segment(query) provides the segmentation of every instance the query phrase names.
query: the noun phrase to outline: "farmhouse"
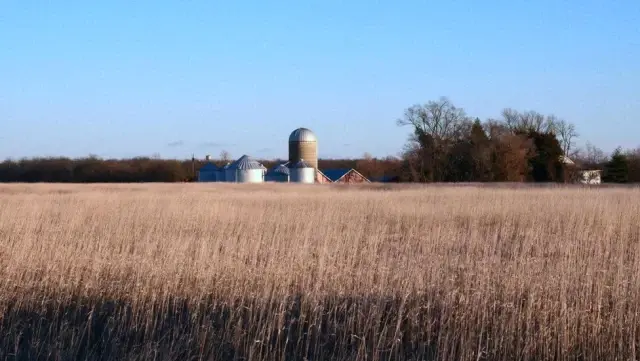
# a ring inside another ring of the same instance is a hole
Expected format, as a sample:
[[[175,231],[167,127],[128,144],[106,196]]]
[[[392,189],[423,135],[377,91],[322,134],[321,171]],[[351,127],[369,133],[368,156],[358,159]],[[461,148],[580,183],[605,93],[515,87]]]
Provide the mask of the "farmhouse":
[[[565,169],[567,169],[571,175],[570,181],[573,183],[592,184],[601,184],[601,177],[602,171],[597,169],[586,169],[573,161],[569,158],[565,156],[560,157],[561,162],[565,165]]]

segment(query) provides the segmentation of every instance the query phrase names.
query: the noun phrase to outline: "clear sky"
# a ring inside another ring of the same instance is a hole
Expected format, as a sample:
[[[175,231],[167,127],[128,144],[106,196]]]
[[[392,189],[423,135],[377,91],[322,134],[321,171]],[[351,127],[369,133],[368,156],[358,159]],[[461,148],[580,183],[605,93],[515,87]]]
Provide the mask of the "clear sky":
[[[178,1],[88,1],[0,0],[0,158],[60,155],[119,157],[158,154],[163,157],[217,156],[224,148],[236,157],[246,153],[261,158],[286,157],[288,133],[300,126],[311,128],[318,136],[320,157],[354,157],[369,152],[376,156],[397,155],[410,129],[397,127],[395,121],[408,106],[447,96],[474,117],[497,117],[503,107],[554,114],[576,124],[584,142],[590,141],[609,152],[616,146],[633,147],[640,145],[640,0],[435,1],[224,1],[202,0]]]

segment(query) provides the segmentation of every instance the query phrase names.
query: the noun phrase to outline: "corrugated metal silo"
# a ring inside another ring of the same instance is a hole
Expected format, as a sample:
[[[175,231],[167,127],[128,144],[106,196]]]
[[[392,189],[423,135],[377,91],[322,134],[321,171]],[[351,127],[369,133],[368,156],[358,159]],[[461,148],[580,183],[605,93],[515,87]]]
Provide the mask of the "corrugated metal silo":
[[[264,182],[264,166],[257,161],[246,155],[244,155],[231,165],[228,170],[232,172],[233,182],[244,183],[260,183]]]
[[[290,166],[290,182],[311,184],[315,183],[315,168],[314,168],[304,160],[300,160],[300,161]]]
[[[285,164],[281,164],[274,167],[268,171],[265,177],[265,181],[274,182],[289,182],[290,176],[290,170]]]
[[[312,167],[317,169],[318,165],[317,156],[317,139],[314,133],[310,130],[306,128],[298,128],[291,133],[289,139],[289,161],[291,164],[295,164],[303,159]]]

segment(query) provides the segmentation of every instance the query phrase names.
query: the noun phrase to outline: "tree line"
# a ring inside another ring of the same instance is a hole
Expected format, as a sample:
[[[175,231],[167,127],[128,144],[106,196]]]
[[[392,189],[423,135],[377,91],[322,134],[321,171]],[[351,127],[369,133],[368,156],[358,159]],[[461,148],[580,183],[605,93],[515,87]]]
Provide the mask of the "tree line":
[[[504,109],[498,119],[482,120],[468,116],[462,108],[457,108],[446,96],[436,100],[407,108],[396,124],[411,129],[410,137],[400,157],[375,158],[366,153],[359,159],[322,159],[318,161],[320,169],[337,168],[355,168],[369,179],[402,182],[569,182],[575,179],[579,170],[601,170],[603,181],[618,183],[640,182],[640,148],[630,150],[616,149],[610,156],[589,142],[582,149],[574,146],[578,135],[575,125],[553,115],[544,115],[535,111],[519,111],[509,108]],[[75,159],[62,157],[7,160],[0,163],[0,182],[56,182],[79,183],[107,182],[170,182],[195,181],[196,170],[204,164],[205,160],[171,160],[152,157],[140,157],[128,159],[106,159],[91,156]],[[230,159],[230,155],[223,150],[218,160],[212,160],[217,166],[224,166]],[[263,163],[268,169],[282,160],[264,160]],[[568,157],[576,164],[568,165],[561,159]]]
[[[535,111],[519,111],[509,108],[503,110],[499,119],[488,119],[484,121],[468,116],[462,108],[458,108],[445,96],[437,100],[407,108],[402,118],[397,120],[398,126],[408,126],[412,132],[404,151],[404,180],[418,182],[571,182],[576,180],[581,170],[601,170],[603,181],[617,183],[640,182],[640,148],[633,150],[616,149],[611,156],[589,143],[583,148],[575,148],[575,142],[578,135],[575,125],[553,115],[544,115]],[[575,164],[567,164],[567,157]]]
[[[197,169],[204,165],[205,160],[174,160],[143,157],[128,159],[103,159],[93,156],[83,158],[47,157],[16,160],[6,160],[0,163],[0,182],[45,182],[68,183],[121,183],[144,182],[171,182],[194,181]],[[374,179],[378,177],[398,174],[402,164],[401,160],[391,157],[384,159],[377,159],[365,157],[361,159],[322,159],[318,160],[320,169],[335,168],[356,168],[367,177]],[[269,168],[282,162],[281,160],[265,160],[260,162]],[[224,166],[229,160],[222,159],[212,160],[217,166]]]

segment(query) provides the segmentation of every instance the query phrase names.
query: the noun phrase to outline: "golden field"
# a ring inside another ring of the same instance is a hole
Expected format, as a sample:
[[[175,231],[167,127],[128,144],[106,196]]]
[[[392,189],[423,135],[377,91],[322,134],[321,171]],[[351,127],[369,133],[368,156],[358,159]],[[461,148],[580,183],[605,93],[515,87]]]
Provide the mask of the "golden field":
[[[640,349],[640,188],[428,186],[330,186],[195,184],[83,185],[17,185],[0,185],[0,359],[39,360],[621,360],[638,360]]]

